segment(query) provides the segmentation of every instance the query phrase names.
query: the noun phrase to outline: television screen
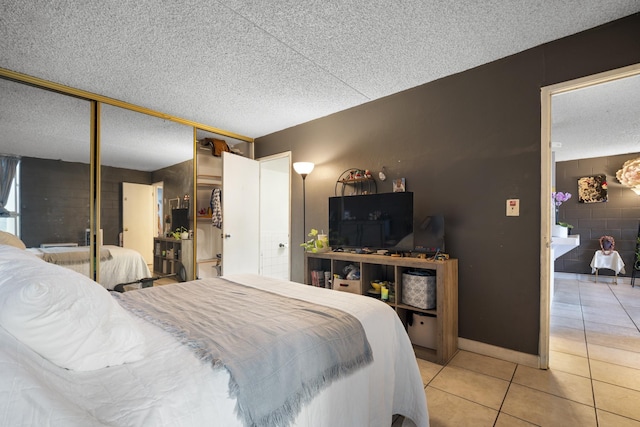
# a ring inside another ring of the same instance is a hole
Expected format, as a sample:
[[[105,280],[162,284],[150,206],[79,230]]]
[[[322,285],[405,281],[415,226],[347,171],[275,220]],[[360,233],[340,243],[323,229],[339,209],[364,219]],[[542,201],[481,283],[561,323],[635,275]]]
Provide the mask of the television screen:
[[[374,250],[383,249],[409,251],[414,249],[413,240],[413,192],[396,192],[375,194],[335,197],[329,197],[329,245],[334,248],[368,248]]]

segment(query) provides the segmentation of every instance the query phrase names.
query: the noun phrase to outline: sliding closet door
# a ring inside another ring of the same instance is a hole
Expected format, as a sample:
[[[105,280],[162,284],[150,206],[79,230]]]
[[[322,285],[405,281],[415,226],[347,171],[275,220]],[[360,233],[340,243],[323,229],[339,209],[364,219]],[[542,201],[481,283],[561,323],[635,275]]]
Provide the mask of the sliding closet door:
[[[112,105],[102,104],[101,113],[101,138],[100,151],[101,173],[101,225],[105,245],[119,245],[120,240],[125,248],[134,249],[142,255],[154,275],[164,275],[166,271],[153,271],[154,259],[154,236],[164,224],[158,224],[157,211],[163,211],[164,216],[171,219],[172,207],[186,207],[189,221],[193,221],[193,210],[189,203],[193,198],[193,175],[194,139],[192,127]],[[163,200],[160,204],[154,197],[153,184],[163,182]],[[180,260],[185,266],[189,279],[193,278],[193,258]],[[125,186],[142,190],[137,194],[125,195]],[[181,244],[193,246],[193,240],[186,240]],[[192,249],[184,251],[185,254],[194,253]],[[168,223],[168,228],[173,231],[173,224]],[[135,205],[129,210],[129,202]],[[174,205],[179,200],[179,206]]]
[[[0,155],[20,156],[20,172],[19,205],[15,214],[20,218],[20,236],[28,247],[39,247],[43,244],[61,244],[84,245],[85,230],[90,225],[90,139],[91,107],[90,102],[9,80],[0,79]],[[91,277],[87,263],[81,271]]]

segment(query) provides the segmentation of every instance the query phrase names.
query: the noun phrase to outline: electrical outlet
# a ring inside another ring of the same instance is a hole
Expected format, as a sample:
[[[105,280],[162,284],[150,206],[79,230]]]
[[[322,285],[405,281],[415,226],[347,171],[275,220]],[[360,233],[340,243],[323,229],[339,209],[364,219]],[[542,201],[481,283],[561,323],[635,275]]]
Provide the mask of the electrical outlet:
[[[507,199],[506,202],[506,216],[519,216],[519,199]]]

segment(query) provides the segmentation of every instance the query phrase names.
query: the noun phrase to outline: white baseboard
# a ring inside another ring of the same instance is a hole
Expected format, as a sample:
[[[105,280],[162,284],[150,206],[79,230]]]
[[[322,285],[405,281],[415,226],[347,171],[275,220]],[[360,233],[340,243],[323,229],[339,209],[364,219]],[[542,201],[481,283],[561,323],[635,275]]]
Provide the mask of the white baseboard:
[[[458,337],[458,347],[459,349],[511,362],[535,368],[539,368],[540,366],[539,356],[520,352],[475,341]]]

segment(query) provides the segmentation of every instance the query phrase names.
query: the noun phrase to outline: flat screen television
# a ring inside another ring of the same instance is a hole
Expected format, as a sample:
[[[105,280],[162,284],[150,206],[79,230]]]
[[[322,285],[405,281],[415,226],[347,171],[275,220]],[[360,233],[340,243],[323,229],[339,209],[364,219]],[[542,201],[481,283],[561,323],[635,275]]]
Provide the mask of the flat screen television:
[[[329,197],[329,243],[332,248],[346,248],[357,249],[368,248],[372,250],[383,249],[401,251],[410,251],[414,249],[413,238],[413,192],[396,192],[375,194],[335,197]]]

